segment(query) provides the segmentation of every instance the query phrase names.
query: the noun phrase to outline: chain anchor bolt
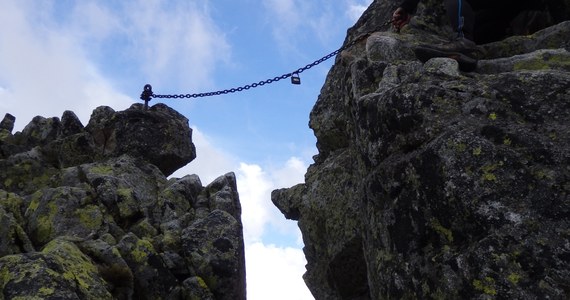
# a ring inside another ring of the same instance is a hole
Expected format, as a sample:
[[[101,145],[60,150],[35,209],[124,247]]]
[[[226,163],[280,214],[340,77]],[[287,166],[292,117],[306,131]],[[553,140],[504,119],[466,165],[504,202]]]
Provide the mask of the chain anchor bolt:
[[[141,94],[140,99],[144,100],[145,101],[144,108],[146,111],[148,108],[148,103],[152,98],[153,94],[152,90],[152,86],[150,84],[146,84],[143,89],[143,91]]]

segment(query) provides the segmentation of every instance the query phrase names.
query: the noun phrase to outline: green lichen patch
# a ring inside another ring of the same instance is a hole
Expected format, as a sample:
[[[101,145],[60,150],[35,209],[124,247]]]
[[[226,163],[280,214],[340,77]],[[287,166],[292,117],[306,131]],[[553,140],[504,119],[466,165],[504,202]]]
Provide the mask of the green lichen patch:
[[[84,189],[72,187],[59,187],[57,188],[47,188],[33,195],[25,215],[27,221],[26,228],[30,238],[35,244],[42,245],[48,242],[56,236],[65,235],[81,237],[85,237],[94,231],[96,231],[104,224],[105,216],[98,205],[90,204],[93,200]]]
[[[542,168],[541,168],[531,171],[535,178],[536,178],[540,180],[551,180],[555,177],[554,175],[554,171]]]
[[[473,280],[473,286],[476,290],[488,295],[495,296],[497,293],[495,285],[495,281],[493,278],[489,277],[485,277],[485,278],[481,280],[477,279]]]
[[[154,228],[148,219],[149,218],[146,218],[142,220],[133,225],[130,230],[138,236],[138,237],[143,238],[148,238],[150,239],[157,236],[158,232],[156,228]]]
[[[98,206],[92,205],[87,206],[76,210],[75,213],[77,217],[80,221],[82,225],[91,230],[95,230],[100,228],[103,223],[103,216]]]
[[[464,152],[467,148],[467,145],[464,143],[457,143],[455,146],[456,151],[460,152]]]
[[[26,217],[33,216],[34,219],[29,223],[28,227],[30,227],[30,237],[36,242],[40,244],[44,244],[50,241],[55,233],[55,229],[54,222],[58,209],[56,203],[50,201],[47,205],[47,209],[41,210],[46,214],[38,214],[40,215],[26,213]],[[32,202],[31,206],[35,202]],[[43,204],[45,208],[46,204]]]
[[[22,158],[24,161],[3,167],[3,171],[0,175],[0,188],[23,195],[24,194],[30,194],[37,190],[39,187],[48,186],[50,183],[53,175],[57,174],[58,170],[47,166],[35,158]]]
[[[180,231],[168,230],[163,233],[161,241],[162,243],[162,247],[166,249],[179,249],[180,247],[181,240],[180,239]]]
[[[119,188],[116,190],[117,196],[117,205],[119,212],[121,218],[128,218],[136,214],[139,210],[139,206],[133,195],[133,190],[130,188]]]
[[[136,243],[134,248],[131,252],[131,255],[134,260],[138,263],[142,264],[146,264],[148,259],[148,256],[152,254],[156,254],[156,252],[153,246],[150,242],[150,241],[143,239],[139,239]]]
[[[510,273],[507,278],[509,281],[510,282],[515,285],[518,284],[521,278],[521,275],[516,273]]]
[[[54,232],[54,230],[52,220],[53,219],[48,216],[40,216],[38,219],[37,223],[38,223],[36,228],[35,229],[35,239],[38,243],[42,244],[47,242],[51,239]]]
[[[89,168],[89,172],[100,175],[112,175],[113,173],[113,169],[111,166],[105,165],[97,165],[95,166],[91,166],[93,167]]]
[[[497,181],[496,175],[491,173],[485,173],[482,175],[482,179],[485,181]]]
[[[498,163],[500,164],[487,164],[481,167],[481,171],[483,172],[481,179],[484,181],[490,181],[495,182],[497,181],[497,177],[493,172],[497,170],[500,165],[502,165],[502,163]]]
[[[6,188],[10,188],[12,186],[13,182],[12,178],[8,178],[4,181],[4,185]]]
[[[430,224],[432,228],[433,229],[439,234],[443,237],[444,237],[447,242],[452,243],[453,241],[453,234],[451,230],[442,226],[438,219],[434,218],[430,219]]]
[[[558,139],[558,134],[556,132],[553,132],[549,133],[548,137],[552,140],[555,141]]]
[[[482,154],[482,148],[480,147],[476,147],[478,148],[473,149],[472,153],[474,156],[478,156]]]
[[[0,264],[0,287],[1,287],[3,291],[7,283],[11,280],[13,275],[12,274],[9,268],[5,262],[7,260],[11,260],[9,259],[17,258],[16,259],[20,257],[19,255],[13,255],[9,256],[4,256],[0,262],[2,262],[2,264]]]
[[[54,288],[48,287],[41,287],[39,290],[39,295],[42,297],[49,296],[53,294],[54,294],[55,291]]]
[[[111,294],[106,290],[104,280],[100,278],[97,267],[92,262],[90,258],[81,252],[77,246],[71,242],[60,239],[56,239],[47,244],[42,251],[42,253],[52,255],[62,267],[63,271],[62,277],[73,285],[88,299],[112,299]]]
[[[197,277],[197,281],[199,285],[199,286],[205,289],[208,289],[208,287],[205,282],[201,277],[197,276],[196,279]]]
[[[513,68],[515,71],[528,70],[532,70],[536,71],[541,70],[562,69],[566,69],[570,68],[570,56],[566,54],[547,53],[543,53],[542,56],[536,56],[531,58],[518,61],[514,64]]]
[[[99,293],[85,294],[78,290],[75,282],[68,281],[64,276],[63,272],[65,271],[59,259],[55,255],[35,252],[33,253],[6,256],[0,259],[0,286],[1,288],[0,293],[9,299],[72,299],[78,297],[84,299],[96,299],[95,295],[104,295]],[[108,299],[108,297],[104,297],[101,299]]]
[[[27,209],[26,214],[27,215],[36,211],[39,206],[41,197],[42,197],[43,193],[42,191],[38,191],[34,193],[31,198],[31,201]]]
[[[183,284],[185,288],[183,292],[184,296],[184,299],[196,300],[207,299],[213,299],[214,297],[211,292],[205,281],[202,277],[198,276],[194,276],[185,280]]]
[[[57,285],[57,278],[59,278],[59,274],[47,266],[46,260],[42,257],[37,255],[29,257],[19,254],[5,256],[0,259],[0,299],[8,298],[6,299],[45,299],[44,297],[52,295],[56,290],[52,287]],[[55,280],[51,282],[45,279],[53,276]]]
[[[8,130],[4,129],[0,129],[0,141],[5,142],[7,142],[14,138],[13,137],[13,136]]]
[[[23,200],[17,194],[4,191],[5,190],[0,190],[0,204],[5,210],[13,215],[20,224],[23,224],[23,217],[22,212]]]
[[[134,196],[132,196],[133,190],[130,188],[118,188],[116,192],[118,193],[116,194],[126,200],[126,199],[130,199]]]

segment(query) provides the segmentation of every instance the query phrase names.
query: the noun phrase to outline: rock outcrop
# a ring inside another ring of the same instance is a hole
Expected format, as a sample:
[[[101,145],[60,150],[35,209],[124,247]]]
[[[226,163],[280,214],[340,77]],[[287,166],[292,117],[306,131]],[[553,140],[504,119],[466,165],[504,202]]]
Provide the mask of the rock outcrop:
[[[410,25],[399,33],[378,31],[338,55],[310,116],[310,125],[317,138],[318,154],[304,177],[306,183],[272,192],[272,200],[286,217],[298,221],[305,245],[304,252],[308,262],[304,279],[316,299],[566,299],[570,298],[570,59],[569,44],[570,22],[566,21],[527,36],[515,36],[483,46],[484,53],[476,71],[471,73],[460,72],[456,61],[448,58],[432,59],[423,64],[414,58],[413,47],[419,44],[442,42],[450,31],[441,28],[445,20],[440,1],[425,1]],[[389,19],[397,1],[375,1],[349,33],[346,44]]]
[[[234,173],[227,173],[205,187],[196,175],[170,179],[166,177],[196,157],[187,118],[165,105],[157,104],[147,110],[137,103],[127,110],[116,112],[107,106],[95,109],[88,124],[85,128],[72,111],[65,111],[61,119],[37,117],[20,132],[12,134],[15,118],[7,114],[0,125],[0,299],[245,299],[245,265],[240,203]]]

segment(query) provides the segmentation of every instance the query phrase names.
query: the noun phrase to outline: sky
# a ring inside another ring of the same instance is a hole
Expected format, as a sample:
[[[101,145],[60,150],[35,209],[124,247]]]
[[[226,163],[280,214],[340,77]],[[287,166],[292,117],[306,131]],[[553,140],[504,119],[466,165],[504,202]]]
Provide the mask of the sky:
[[[353,25],[372,0],[102,0],[0,0],[0,119],[8,112],[16,117],[15,131],[21,131],[34,116],[60,117],[66,109],[74,111],[85,126],[93,109],[103,104],[122,111],[137,102],[145,84],[152,84],[154,94],[190,94],[216,91],[243,86],[292,72],[340,48],[346,35],[346,30]],[[271,190],[289,187],[304,181],[304,175],[317,151],[313,132],[308,128],[309,116],[334,58],[300,74],[301,85],[292,85],[288,79],[238,93],[193,99],[153,99],[149,104],[164,103],[186,116],[193,131],[193,141],[197,149],[197,159],[176,172],[173,178],[196,173],[205,185],[227,172],[235,172],[240,197],[246,250],[247,293],[250,300],[281,299],[313,299],[302,279],[306,262],[302,251],[303,241],[296,222],[288,220],[271,204]]]

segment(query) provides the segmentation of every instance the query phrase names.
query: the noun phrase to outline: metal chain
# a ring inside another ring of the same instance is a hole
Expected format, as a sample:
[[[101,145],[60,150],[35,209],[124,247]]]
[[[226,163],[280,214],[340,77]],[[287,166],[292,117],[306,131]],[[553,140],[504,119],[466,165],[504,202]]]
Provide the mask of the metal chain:
[[[153,98],[197,98],[228,94],[243,91],[273,83],[293,76],[297,76],[301,73],[316,66],[337,55],[341,52],[349,48],[350,48],[378,30],[372,30],[359,36],[352,41],[333,52],[313,62],[290,73],[288,73],[254,83],[234,88],[226,89],[212,92],[188,94],[158,95],[152,92],[152,88],[150,84],[145,85],[140,98],[145,101],[145,107],[147,106],[149,101]],[[392,23],[392,19],[379,26],[380,28]]]

